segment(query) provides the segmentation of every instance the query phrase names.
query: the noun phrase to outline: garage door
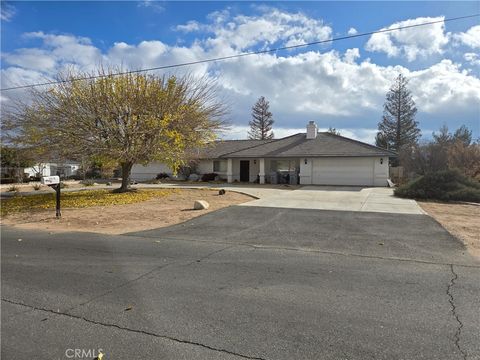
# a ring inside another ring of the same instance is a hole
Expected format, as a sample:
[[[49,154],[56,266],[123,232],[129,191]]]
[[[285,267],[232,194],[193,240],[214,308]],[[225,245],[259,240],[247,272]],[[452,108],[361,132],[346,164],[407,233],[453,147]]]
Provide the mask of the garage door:
[[[348,185],[373,186],[374,182],[374,158],[319,158],[313,160],[312,169],[312,183],[319,185]]]

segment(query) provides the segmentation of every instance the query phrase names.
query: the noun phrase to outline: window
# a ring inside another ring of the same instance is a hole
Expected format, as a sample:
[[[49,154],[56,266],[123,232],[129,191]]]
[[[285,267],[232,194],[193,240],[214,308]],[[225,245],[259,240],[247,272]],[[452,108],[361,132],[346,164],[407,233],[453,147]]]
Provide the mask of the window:
[[[299,160],[272,160],[271,163],[271,170],[274,171],[293,171],[299,169]]]
[[[213,171],[219,173],[226,173],[227,171],[227,161],[225,160],[218,160],[213,162]]]

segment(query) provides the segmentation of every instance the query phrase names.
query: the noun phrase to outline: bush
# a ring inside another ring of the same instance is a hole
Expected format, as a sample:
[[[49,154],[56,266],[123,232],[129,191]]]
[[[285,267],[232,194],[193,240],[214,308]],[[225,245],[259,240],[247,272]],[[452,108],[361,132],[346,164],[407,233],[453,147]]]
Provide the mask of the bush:
[[[169,178],[169,174],[162,172],[164,173],[161,173],[157,174],[156,179],[157,180],[159,180]]]
[[[81,184],[85,186],[94,186],[95,183],[94,180],[90,179],[86,179],[86,180],[81,181]]]
[[[40,190],[41,186],[42,185],[37,183],[33,185],[33,189],[36,191]]]
[[[202,178],[201,176],[201,181],[206,182],[210,181],[214,181],[218,174],[214,173],[205,173],[207,174],[203,174]]]
[[[17,182],[15,178],[1,178],[0,181],[1,184],[9,184]]]
[[[83,176],[79,175],[71,175],[65,178],[68,180],[83,180]]]
[[[394,191],[395,196],[406,198],[421,199],[432,199],[444,201],[457,201],[480,202],[480,183],[463,175],[457,170],[446,170],[428,173],[406,184],[401,186]]]
[[[14,185],[13,185],[9,187],[8,190],[10,192],[18,192],[19,190],[18,186]]]

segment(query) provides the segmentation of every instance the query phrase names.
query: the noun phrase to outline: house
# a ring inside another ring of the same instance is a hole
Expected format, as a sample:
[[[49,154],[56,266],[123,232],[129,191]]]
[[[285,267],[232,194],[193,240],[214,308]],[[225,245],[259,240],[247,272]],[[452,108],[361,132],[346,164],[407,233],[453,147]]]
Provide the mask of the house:
[[[216,173],[221,178],[230,182],[288,183],[295,184],[373,186],[387,186],[387,179],[389,175],[389,157],[395,157],[397,153],[368,144],[341,136],[326,132],[319,132],[316,123],[311,120],[307,126],[306,133],[300,133],[279,139],[267,140],[230,140],[220,141],[209,147],[200,154],[198,166],[196,170],[197,174]],[[138,164],[134,165],[131,176],[133,180],[141,181],[155,178],[158,173],[172,173],[171,169],[161,163],[152,163],[145,166]]]
[[[50,176],[59,174],[63,177],[68,177],[74,175],[76,175],[80,167],[80,163],[73,161],[66,160],[68,161],[39,163],[31,167],[23,169],[25,176],[29,177],[46,176]]]

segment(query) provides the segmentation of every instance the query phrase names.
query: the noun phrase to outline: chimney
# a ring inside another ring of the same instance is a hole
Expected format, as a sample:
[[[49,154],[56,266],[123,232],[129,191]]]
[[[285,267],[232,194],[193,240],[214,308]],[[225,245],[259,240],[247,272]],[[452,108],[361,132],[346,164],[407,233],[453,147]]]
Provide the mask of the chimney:
[[[306,139],[315,139],[317,136],[318,129],[316,123],[313,121],[309,121],[308,125],[307,123],[307,128]]]

